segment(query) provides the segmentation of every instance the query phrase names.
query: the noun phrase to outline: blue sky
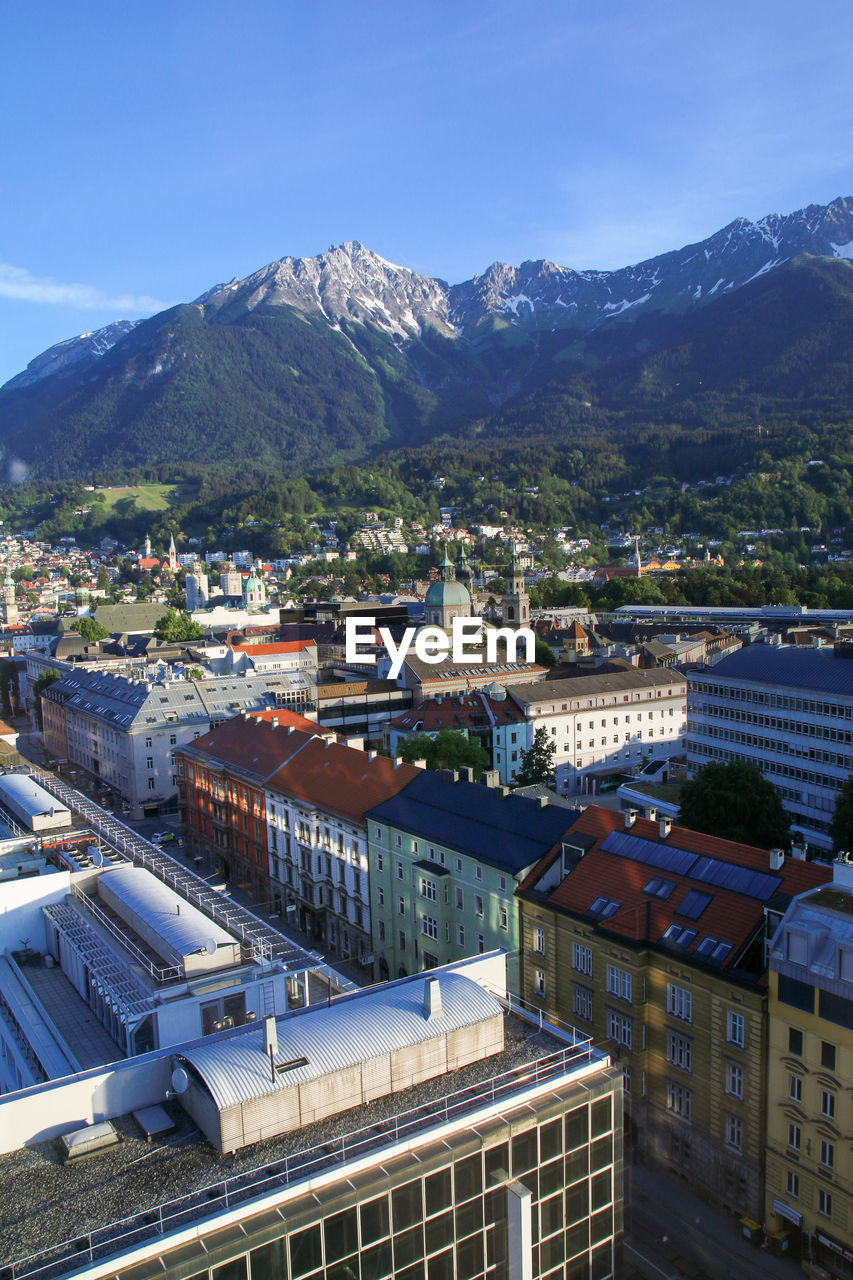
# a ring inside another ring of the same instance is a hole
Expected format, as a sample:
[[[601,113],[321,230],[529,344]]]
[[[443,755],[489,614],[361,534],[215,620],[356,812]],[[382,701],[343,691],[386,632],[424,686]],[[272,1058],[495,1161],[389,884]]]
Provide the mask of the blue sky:
[[[346,239],[358,239],[392,261],[456,282],[483,270],[493,261],[545,257],[571,267],[613,268],[700,239],[740,215],[754,218],[853,193],[853,24],[841,3],[574,0],[559,3],[375,0],[368,4],[282,0],[145,0],[145,4],[45,1],[3,7],[4,65],[0,85],[0,383],[53,343],[121,317],[135,318],[287,255],[310,256]]]

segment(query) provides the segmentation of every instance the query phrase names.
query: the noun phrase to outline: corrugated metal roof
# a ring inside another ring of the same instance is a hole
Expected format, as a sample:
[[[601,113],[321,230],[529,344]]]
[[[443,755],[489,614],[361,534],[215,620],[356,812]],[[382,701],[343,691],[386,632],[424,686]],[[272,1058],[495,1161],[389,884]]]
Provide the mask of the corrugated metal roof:
[[[233,946],[238,940],[145,869],[133,866],[122,866],[104,872],[102,881],[116,897],[137,913],[178,956],[184,957],[205,948],[209,940],[215,941],[217,945]]]
[[[48,813],[52,810],[54,814],[62,812],[69,813],[68,808],[42,788],[31,776],[24,774],[7,774],[0,777],[0,801],[4,796],[12,800],[31,817]]]
[[[428,1019],[424,1012],[424,989],[429,973],[404,981],[361,993],[335,1003],[277,1020],[278,1049],[274,1057],[277,1065],[305,1058],[308,1062],[278,1074],[273,1084],[268,1056],[264,1052],[264,1025],[196,1044],[180,1055],[198,1071],[220,1110],[312,1080],[401,1048],[419,1044],[502,1013],[501,1006],[483,987],[462,975],[443,973],[439,979],[443,1013]]]

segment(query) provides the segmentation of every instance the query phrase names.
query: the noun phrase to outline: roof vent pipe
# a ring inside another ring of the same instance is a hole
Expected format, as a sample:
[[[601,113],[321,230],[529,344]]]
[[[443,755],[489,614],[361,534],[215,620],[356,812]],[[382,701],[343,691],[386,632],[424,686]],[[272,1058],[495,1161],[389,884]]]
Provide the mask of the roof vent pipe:
[[[443,1012],[439,978],[427,978],[424,987],[424,1012],[427,1019],[440,1016]]]
[[[271,1015],[264,1018],[264,1051],[267,1056],[273,1055],[278,1052],[277,1025],[275,1016]]]

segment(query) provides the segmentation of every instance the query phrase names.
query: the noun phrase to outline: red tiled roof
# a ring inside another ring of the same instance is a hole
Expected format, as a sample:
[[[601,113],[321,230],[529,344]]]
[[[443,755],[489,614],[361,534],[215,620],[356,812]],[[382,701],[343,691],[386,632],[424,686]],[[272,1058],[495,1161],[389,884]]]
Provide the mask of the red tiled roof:
[[[298,652],[314,646],[317,642],[313,638],[300,640],[270,643],[242,643],[238,641],[232,641],[232,648],[244,652],[250,656],[272,656]]]
[[[426,699],[392,719],[390,723],[393,728],[413,730],[415,724],[422,722],[420,731],[433,732],[444,728],[459,729],[475,722],[475,718],[482,725],[487,725],[489,721],[485,702],[498,724],[524,722],[524,714],[516,704],[509,701],[494,700],[485,695],[469,694],[447,695],[440,700],[435,698]]]
[[[315,738],[268,779],[268,787],[327,810],[352,821],[361,821],[365,812],[395,795],[422,772],[411,764],[395,763],[387,757],[377,756],[371,759],[369,754],[341,744]]]
[[[734,891],[600,849],[601,842],[612,832],[624,830],[625,814],[591,805],[575,821],[564,839],[570,843],[572,835],[584,835],[593,841],[578,863],[547,896],[548,904],[575,914],[589,916],[590,908],[600,896],[620,904],[609,918],[593,917],[600,930],[638,942],[657,944],[672,923],[696,930],[696,936],[685,949],[674,948],[674,953],[690,959],[705,936],[732,946],[720,967],[733,966],[761,924],[765,901]],[[629,833],[640,838],[728,862],[755,871],[771,874],[768,851],[673,826],[667,838],[661,839],[659,823],[637,817]],[[786,858],[777,873],[782,883],[777,893],[790,897],[828,881],[832,873],[822,865]],[[696,920],[677,914],[690,889],[707,894],[711,900]],[[560,851],[550,851],[519,887],[519,893],[535,892],[535,884]],[[654,877],[676,884],[669,897],[662,899],[642,891]]]
[[[278,725],[263,716],[238,716],[223,723],[182,748],[191,756],[200,753],[209,758],[210,767],[214,769],[222,765],[237,768],[261,782],[272,774],[296,752],[304,748],[319,731],[318,726],[284,710],[279,710],[276,714]],[[301,724],[309,724],[311,729],[303,729]],[[302,722],[295,727],[292,721]]]

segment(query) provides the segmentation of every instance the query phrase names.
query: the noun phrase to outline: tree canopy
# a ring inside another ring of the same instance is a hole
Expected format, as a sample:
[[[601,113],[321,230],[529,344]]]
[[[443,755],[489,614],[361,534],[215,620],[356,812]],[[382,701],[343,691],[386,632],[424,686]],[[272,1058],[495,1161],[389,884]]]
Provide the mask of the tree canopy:
[[[446,768],[455,769],[465,766],[473,768],[476,780],[490,765],[489,756],[476,738],[470,738],[458,730],[442,729],[434,737],[426,734],[412,735],[403,742],[399,752],[401,760],[410,763],[419,759],[426,759],[428,769],[435,771]]]
[[[834,851],[853,852],[853,775],[851,775],[842,786],[837,798],[834,814],[830,828],[830,832]]]
[[[550,738],[545,727],[538,727],[535,732],[533,743],[529,749],[521,752],[521,764],[514,780],[514,786],[526,786],[538,784],[554,785],[554,760],[556,752],[556,742]]]
[[[203,638],[204,634],[203,628],[192,620],[188,614],[174,610],[168,610],[157,622],[154,629],[154,636],[159,642],[174,643],[181,643]]]
[[[91,617],[85,616],[77,619],[72,623],[70,629],[76,631],[89,643],[94,643],[106,638],[110,635],[109,631]]]
[[[700,769],[694,778],[683,784],[678,822],[681,826],[726,839],[762,848],[780,847],[789,848],[791,841],[789,819],[777,790],[754,765],[746,762],[717,763],[712,762]]]

